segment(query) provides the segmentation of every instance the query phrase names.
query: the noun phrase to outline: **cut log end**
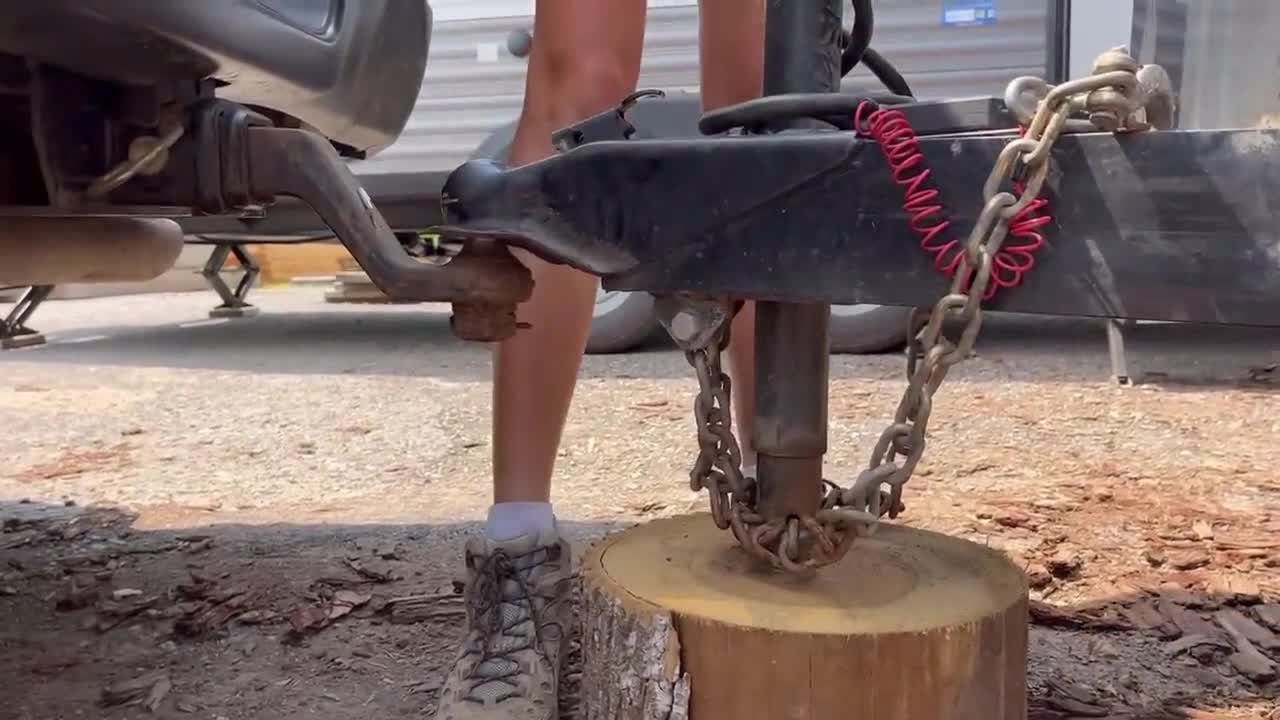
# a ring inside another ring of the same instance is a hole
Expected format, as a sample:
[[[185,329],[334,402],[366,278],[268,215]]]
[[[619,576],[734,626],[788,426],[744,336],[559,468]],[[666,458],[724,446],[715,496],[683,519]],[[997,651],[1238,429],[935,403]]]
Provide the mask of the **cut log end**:
[[[1023,574],[1002,555],[964,540],[906,527],[884,526],[871,538],[860,539],[846,559],[811,576],[799,577],[761,567],[703,514],[655,521],[606,538],[583,559],[583,709],[586,720],[721,719],[759,717],[807,720],[1006,720],[1026,716],[1027,590]]]

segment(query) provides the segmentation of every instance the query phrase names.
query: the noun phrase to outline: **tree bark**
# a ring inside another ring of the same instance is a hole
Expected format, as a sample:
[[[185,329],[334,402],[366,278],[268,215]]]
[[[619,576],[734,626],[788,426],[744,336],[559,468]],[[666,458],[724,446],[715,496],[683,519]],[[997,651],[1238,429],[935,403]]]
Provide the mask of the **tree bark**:
[[[760,567],[704,514],[654,521],[606,538],[584,557],[582,576],[582,717],[586,720],[980,720],[1022,720],[1026,714],[1027,590],[1023,573],[999,553],[959,539],[903,526],[883,526],[872,537],[860,539],[842,563],[801,578]]]

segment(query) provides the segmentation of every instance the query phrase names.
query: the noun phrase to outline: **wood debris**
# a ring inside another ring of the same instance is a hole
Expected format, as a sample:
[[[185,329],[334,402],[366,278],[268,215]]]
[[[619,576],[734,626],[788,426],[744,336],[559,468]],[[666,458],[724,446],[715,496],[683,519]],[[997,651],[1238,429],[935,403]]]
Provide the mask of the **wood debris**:
[[[1266,631],[1248,621],[1243,615],[1224,612],[1215,618],[1230,637],[1237,651],[1228,658],[1231,665],[1244,676],[1258,683],[1267,683],[1277,678],[1277,664],[1258,650],[1248,636],[1254,629]]]
[[[1280,638],[1270,631],[1252,620],[1237,610],[1231,609],[1225,609],[1218,612],[1215,616],[1216,623],[1229,633],[1241,635],[1251,643],[1266,650],[1280,650]]]
[[[411,681],[408,686],[408,692],[410,695],[432,693],[440,690],[443,686],[443,682],[441,678],[437,676],[433,676],[424,681]]]
[[[1159,597],[1162,601],[1176,604],[1183,607],[1212,610],[1218,608],[1218,602],[1203,593],[1193,592],[1187,588],[1197,587],[1202,583],[1199,579],[1184,577],[1166,581],[1148,589],[1150,593]]]
[[[101,703],[108,707],[118,706],[143,705],[153,713],[173,687],[168,671],[159,670],[132,679],[119,682],[104,688],[101,695]]]
[[[1020,528],[1025,527],[1034,531],[1040,524],[1028,514],[1020,511],[1011,509],[995,513],[992,518],[997,524],[1007,528]]]
[[[374,555],[382,560],[391,561],[403,561],[404,550],[400,543],[392,543],[392,544],[375,548]]]
[[[413,624],[443,618],[464,616],[466,611],[461,596],[451,593],[412,596],[390,599],[383,610],[388,613],[395,624]]]
[[[143,705],[145,709],[152,713],[156,712],[163,701],[172,688],[172,682],[166,673],[152,686]]]
[[[1252,612],[1258,620],[1275,631],[1280,632],[1280,604],[1266,604],[1253,607]]]
[[[196,603],[193,609],[184,608],[183,616],[174,622],[173,631],[175,635],[194,638],[203,637],[216,630],[248,611],[253,599],[250,593],[242,589],[231,588],[210,594],[204,603]]]
[[[13,549],[24,546],[32,542],[42,534],[34,530],[25,530],[18,532],[8,533],[4,536],[0,538],[0,549]]]
[[[1036,562],[1027,565],[1024,571],[1027,577],[1029,587],[1034,590],[1041,590],[1046,588],[1053,583],[1053,577],[1044,564]]]
[[[1044,702],[1052,709],[1062,711],[1073,717],[1100,718],[1106,717],[1111,714],[1112,708],[1111,703],[1106,703],[1085,689],[1075,685],[1071,685],[1050,681],[1047,685],[1048,693]]]
[[[1136,628],[1129,620],[1119,615],[1113,608],[1069,609],[1061,608],[1041,601],[1031,600],[1030,605],[1030,615],[1033,623],[1041,626],[1080,630],[1094,630],[1131,631]]]
[[[1193,523],[1192,530],[1196,537],[1201,540],[1210,540],[1214,538],[1214,531],[1211,524],[1207,521],[1203,519],[1199,519]]]
[[[1259,683],[1269,683],[1277,678],[1277,665],[1244,639],[1238,638],[1237,652],[1229,656],[1228,660],[1234,668],[1247,678]]]
[[[73,575],[66,583],[55,599],[55,609],[62,611],[72,611],[82,609],[90,606],[97,600],[99,593],[97,588],[92,585],[81,585]]]
[[[1170,643],[1165,648],[1165,652],[1171,657],[1198,648],[1207,646],[1228,651],[1234,649],[1231,645],[1220,637],[1214,637],[1203,635],[1186,635]]]
[[[363,579],[376,583],[390,583],[402,579],[390,569],[380,569],[367,566],[354,559],[345,559],[344,564]]]
[[[1151,631],[1166,639],[1176,638],[1182,633],[1173,623],[1158,610],[1153,602],[1149,600],[1142,600],[1122,609],[1123,614],[1137,629]]]
[[[1198,614],[1162,596],[1157,602],[1158,610],[1185,636],[1198,635],[1213,638],[1222,638],[1222,632]]]
[[[121,603],[113,601],[104,601],[98,605],[98,617],[94,627],[99,633],[106,633],[133,618],[156,606],[161,599],[157,596],[139,598],[129,603]]]
[[[1209,595],[1222,598],[1223,601],[1229,604],[1244,605],[1254,605],[1262,600],[1262,591],[1257,581],[1245,575],[1220,575],[1216,574],[1206,582],[1206,590]]]
[[[196,554],[204,552],[211,549],[214,545],[214,541],[213,538],[205,538],[191,542],[185,548],[185,552],[188,554]]]
[[[107,447],[66,448],[52,461],[29,466],[18,473],[15,477],[20,482],[29,482],[78,476],[93,471],[117,471],[126,469],[134,463],[131,456],[132,446],[123,442]]]
[[[1053,576],[1063,579],[1071,578],[1079,573],[1083,566],[1083,560],[1075,549],[1068,547],[1062,547],[1050,558],[1045,563],[1048,570]]]
[[[1233,536],[1229,538],[1221,537],[1215,538],[1214,545],[1217,549],[1224,550],[1247,551],[1264,550],[1275,550],[1280,549],[1280,540],[1276,539],[1274,535],[1260,535],[1258,536]]]
[[[1211,561],[1211,557],[1205,551],[1198,549],[1189,549],[1187,550],[1175,550],[1168,553],[1168,562],[1169,566],[1177,570],[1190,570],[1205,567],[1209,565]]]
[[[345,590],[335,592],[331,601],[324,606],[299,608],[289,615],[289,620],[292,631],[297,634],[320,630],[332,624],[370,601],[372,596]]]
[[[279,617],[276,612],[269,610],[262,610],[250,610],[238,616],[236,619],[238,623],[246,625],[258,625],[271,623]]]
[[[195,571],[189,572],[190,582],[178,584],[174,589],[174,594],[187,600],[204,600],[216,585],[215,581],[202,575]]]

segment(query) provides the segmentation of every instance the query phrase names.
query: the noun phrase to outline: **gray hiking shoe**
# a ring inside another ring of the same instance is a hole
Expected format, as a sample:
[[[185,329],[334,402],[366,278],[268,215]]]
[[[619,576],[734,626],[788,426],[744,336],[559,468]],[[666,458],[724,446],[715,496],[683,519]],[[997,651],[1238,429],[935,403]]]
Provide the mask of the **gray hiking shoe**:
[[[554,720],[558,715],[557,689],[561,666],[561,648],[569,630],[569,584],[571,559],[568,544],[552,532],[499,543],[480,537],[469,540],[466,547],[467,580],[466,593],[468,631],[454,665],[442,689],[435,720]]]

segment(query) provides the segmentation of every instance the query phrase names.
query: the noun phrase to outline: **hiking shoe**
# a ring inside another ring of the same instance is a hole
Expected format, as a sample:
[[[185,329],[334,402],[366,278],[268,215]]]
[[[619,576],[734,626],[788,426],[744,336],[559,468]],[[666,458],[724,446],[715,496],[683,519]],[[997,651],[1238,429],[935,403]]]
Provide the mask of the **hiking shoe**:
[[[554,720],[558,715],[557,691],[561,667],[561,649],[569,630],[569,583],[571,558],[568,545],[553,531],[498,543],[480,536],[466,544],[466,582],[467,633],[441,694],[434,720]]]

